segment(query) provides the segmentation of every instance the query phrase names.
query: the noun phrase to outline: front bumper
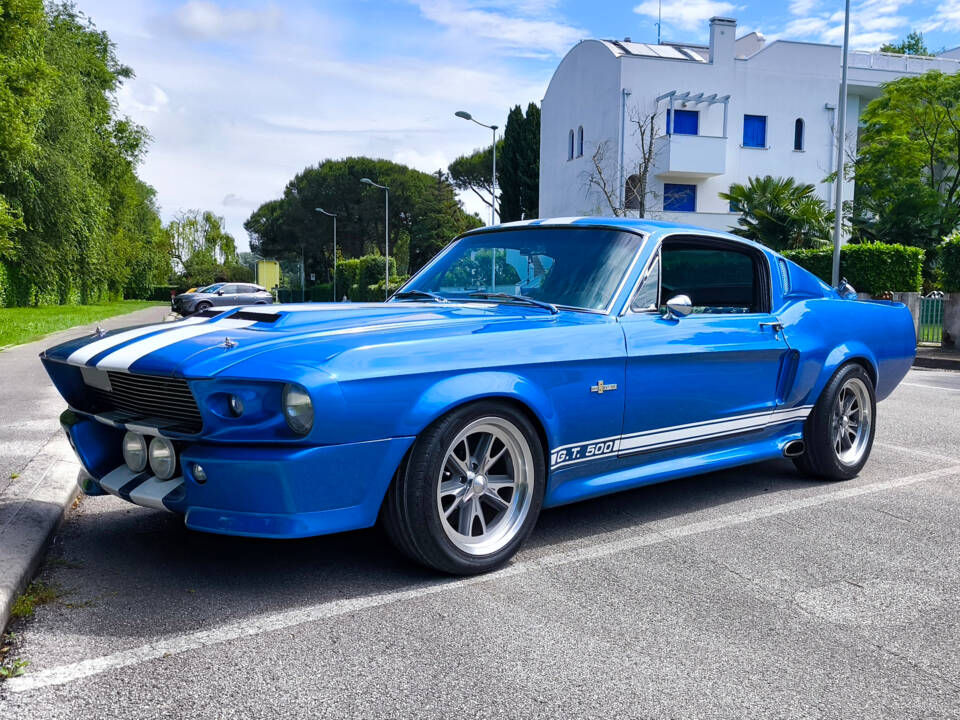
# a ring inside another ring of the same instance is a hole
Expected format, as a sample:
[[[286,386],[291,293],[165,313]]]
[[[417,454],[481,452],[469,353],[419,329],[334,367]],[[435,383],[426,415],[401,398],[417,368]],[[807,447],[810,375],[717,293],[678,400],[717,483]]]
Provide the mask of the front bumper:
[[[385,492],[401,460],[415,438],[407,437],[325,446],[226,445],[197,442],[180,446],[180,475],[162,482],[148,472],[137,474],[129,470],[118,456],[123,431],[71,413],[73,422],[63,425],[84,468],[78,481],[83,492],[90,495],[112,494],[135,504],[184,514],[187,527],[212,533],[271,538],[297,538],[370,527],[375,523]],[[192,468],[201,464],[207,479],[199,483]]]

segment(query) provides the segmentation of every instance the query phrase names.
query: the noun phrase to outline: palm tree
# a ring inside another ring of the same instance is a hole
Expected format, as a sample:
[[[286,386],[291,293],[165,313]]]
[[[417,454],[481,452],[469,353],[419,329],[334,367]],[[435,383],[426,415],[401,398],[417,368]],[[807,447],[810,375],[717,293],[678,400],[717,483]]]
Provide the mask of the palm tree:
[[[761,243],[776,250],[816,247],[828,244],[833,220],[833,212],[827,210],[825,202],[815,194],[815,187],[811,184],[799,184],[792,178],[773,177],[768,175],[761,178],[749,178],[747,185],[732,184],[728,193],[719,193],[720,197],[730,202],[732,208],[741,213],[737,227],[732,230],[735,234]]]

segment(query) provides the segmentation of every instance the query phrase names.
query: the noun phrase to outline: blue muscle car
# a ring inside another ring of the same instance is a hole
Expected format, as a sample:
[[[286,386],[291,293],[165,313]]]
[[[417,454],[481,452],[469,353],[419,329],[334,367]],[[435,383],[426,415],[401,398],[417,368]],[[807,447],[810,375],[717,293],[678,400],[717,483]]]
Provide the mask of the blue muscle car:
[[[84,467],[78,482],[88,495],[111,493],[135,504],[181,514],[192,529],[235,535],[292,538],[370,527],[379,520],[400,551],[420,562],[451,573],[482,573],[507,561],[530,533],[542,508],[696,473],[780,457],[791,458],[803,474],[837,481],[855,476],[870,456],[878,400],[887,396],[904,376],[915,357],[915,328],[903,304],[857,301],[849,285],[836,290],[769,249],[730,235],[654,221],[563,217],[473,230],[449,245],[386,303],[281,305],[207,310],[182,321],[103,333],[65,343],[42,353],[43,364],[69,405],[61,421]]]

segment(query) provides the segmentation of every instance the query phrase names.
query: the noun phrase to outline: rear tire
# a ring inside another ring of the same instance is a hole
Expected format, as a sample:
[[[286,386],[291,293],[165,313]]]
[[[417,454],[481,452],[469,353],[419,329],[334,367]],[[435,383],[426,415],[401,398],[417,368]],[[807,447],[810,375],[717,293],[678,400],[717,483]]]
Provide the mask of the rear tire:
[[[849,363],[838,369],[825,388],[805,423],[804,429],[805,453],[792,461],[804,475],[830,480],[847,480],[856,476],[869,458],[875,433],[876,402],[872,380],[864,368],[856,363]]]
[[[491,571],[511,559],[534,527],[543,502],[546,476],[542,445],[537,432],[527,416],[509,405],[492,401],[482,401],[454,410],[434,423],[420,434],[388,491],[382,511],[383,527],[397,548],[414,561],[450,574],[469,575]]]

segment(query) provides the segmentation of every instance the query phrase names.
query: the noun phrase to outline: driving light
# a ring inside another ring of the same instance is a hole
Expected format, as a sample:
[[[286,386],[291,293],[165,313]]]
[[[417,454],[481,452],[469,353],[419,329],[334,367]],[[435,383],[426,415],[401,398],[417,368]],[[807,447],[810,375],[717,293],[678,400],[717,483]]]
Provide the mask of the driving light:
[[[244,406],[241,398],[237,395],[230,395],[229,400],[229,408],[232,414],[236,417],[242,416],[244,410]]]
[[[193,463],[193,474],[196,482],[200,484],[204,484],[207,480],[207,475],[203,467],[197,463]]]
[[[283,396],[283,412],[288,425],[295,433],[302,435],[309,433],[312,427],[314,418],[314,412],[311,399],[306,390],[301,386],[293,384],[288,384],[284,387]]]
[[[172,478],[175,473],[177,465],[176,453],[173,444],[169,439],[154,436],[149,445],[148,457],[151,470],[158,479],[165,480]]]
[[[143,472],[147,464],[147,446],[145,438],[141,435],[127,430],[123,438],[122,445],[122,452],[125,463],[130,470],[136,473]]]

